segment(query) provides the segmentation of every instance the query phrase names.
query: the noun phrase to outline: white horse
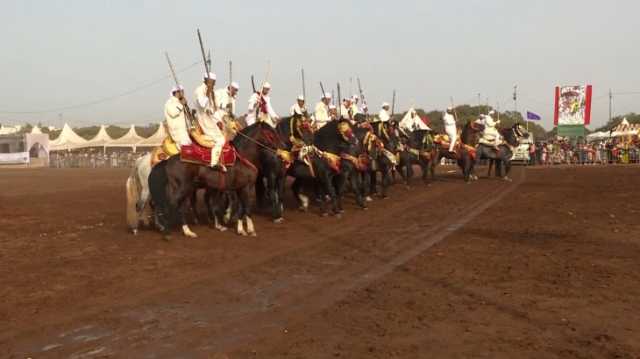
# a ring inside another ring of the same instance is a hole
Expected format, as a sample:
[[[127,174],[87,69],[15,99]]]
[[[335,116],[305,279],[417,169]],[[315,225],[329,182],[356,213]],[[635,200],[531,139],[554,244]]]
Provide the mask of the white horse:
[[[127,211],[127,224],[134,235],[138,233],[138,228],[141,224],[147,226],[151,223],[150,219],[153,212],[150,207],[149,202],[150,196],[148,180],[152,168],[151,163],[151,153],[147,153],[136,160],[135,164],[129,176],[126,181]]]

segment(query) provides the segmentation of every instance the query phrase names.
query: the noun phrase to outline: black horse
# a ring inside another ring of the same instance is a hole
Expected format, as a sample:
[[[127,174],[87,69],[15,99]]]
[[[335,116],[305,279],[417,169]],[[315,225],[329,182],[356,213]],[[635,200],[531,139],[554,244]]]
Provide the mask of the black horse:
[[[505,180],[510,181],[509,175],[511,168],[511,160],[513,156],[513,149],[519,145],[519,138],[528,138],[529,134],[523,126],[517,123],[512,126],[512,127],[500,129],[499,133],[503,139],[503,143],[496,147],[481,143],[477,147],[476,161],[474,162],[477,164],[483,159],[487,159],[495,161],[496,165],[496,175],[501,177]],[[501,167],[504,166],[504,176],[502,173]]]
[[[369,139],[365,139],[363,145],[366,151],[370,153],[371,161],[370,172],[368,180],[368,194],[371,195],[377,194],[377,174],[381,173],[381,198],[387,198],[388,187],[393,183],[393,174],[398,163],[398,156],[400,145],[400,137],[398,132],[396,123],[391,121],[386,122],[375,122],[371,124],[372,132],[375,137]]]
[[[403,151],[400,152],[398,168],[406,186],[409,186],[409,180],[414,176],[413,165],[418,165],[421,169],[423,182],[428,184],[428,178],[429,174],[433,175],[432,171],[433,167],[431,164],[436,158],[438,153],[434,142],[432,131],[428,130],[415,130],[407,135],[407,139]]]
[[[442,158],[446,158],[456,161],[462,172],[464,180],[468,183],[475,178],[474,172],[474,168],[476,161],[476,147],[480,133],[484,128],[484,126],[474,121],[468,121],[463,127],[460,134],[460,142],[455,147],[455,152],[453,153],[449,152],[449,145],[446,143],[437,143],[437,152],[436,159],[432,163],[432,168],[431,170],[432,176],[435,176],[435,168],[440,162]]]
[[[334,185],[335,186],[339,212],[343,212],[342,199],[349,188],[355,196],[356,203],[360,208],[365,209],[367,208],[364,198],[365,191],[364,180],[369,171],[370,161],[362,146],[362,141],[371,130],[366,127],[354,127],[346,122],[342,122],[345,129],[348,124],[349,131],[354,137],[349,139],[349,143],[340,143],[340,170],[334,178]],[[342,138],[338,141],[343,142],[346,138]]]

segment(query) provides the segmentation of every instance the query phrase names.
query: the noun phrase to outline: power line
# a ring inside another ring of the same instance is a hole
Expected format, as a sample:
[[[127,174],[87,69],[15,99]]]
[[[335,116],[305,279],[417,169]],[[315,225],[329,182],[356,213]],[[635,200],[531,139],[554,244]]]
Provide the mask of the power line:
[[[86,102],[78,104],[60,107],[41,110],[19,111],[12,111],[0,110],[0,114],[18,115],[21,114],[41,114],[54,112],[58,112],[92,106],[127,96],[156,85],[170,78],[169,74],[156,79],[126,91],[117,94]],[[178,73],[184,72],[202,63],[202,61],[197,61],[187,66],[177,70]]]

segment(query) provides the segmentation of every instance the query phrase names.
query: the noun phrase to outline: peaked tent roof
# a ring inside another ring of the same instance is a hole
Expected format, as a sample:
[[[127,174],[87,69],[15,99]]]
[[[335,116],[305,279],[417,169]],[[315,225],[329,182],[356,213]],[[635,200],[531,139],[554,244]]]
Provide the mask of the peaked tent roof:
[[[138,135],[135,129],[135,125],[131,125],[129,131],[121,137],[113,140],[107,144],[107,147],[135,147],[137,143],[143,140],[144,138]]]
[[[106,131],[106,127],[103,125],[101,125],[99,130],[97,134],[91,139],[84,144],[83,147],[103,147],[107,145],[111,142],[113,141],[113,140]]]
[[[167,133],[166,133],[164,124],[160,123],[158,128],[156,132],[148,138],[144,139],[136,144],[137,147],[151,147],[160,146],[165,138],[167,137]]]
[[[68,150],[80,148],[88,141],[76,134],[66,122],[59,136],[54,140],[50,141],[50,150],[53,151]]]
[[[31,130],[30,133],[33,134],[42,134],[42,132],[39,126],[35,125]]]

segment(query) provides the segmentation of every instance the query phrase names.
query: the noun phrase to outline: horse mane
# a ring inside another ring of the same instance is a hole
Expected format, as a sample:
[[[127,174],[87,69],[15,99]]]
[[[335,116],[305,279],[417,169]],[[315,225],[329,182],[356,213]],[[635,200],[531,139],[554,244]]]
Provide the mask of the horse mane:
[[[318,146],[321,150],[330,152],[333,151],[335,152],[340,151],[340,147],[344,145],[343,141],[338,129],[338,125],[343,122],[349,122],[342,120],[335,121],[330,121],[320,129],[315,132],[314,139],[314,144]]]
[[[252,139],[272,148],[282,148],[284,145],[277,133],[270,125],[262,122],[257,122],[240,130],[241,135],[236,135],[232,142],[233,146],[239,149],[256,144],[250,140]]]

